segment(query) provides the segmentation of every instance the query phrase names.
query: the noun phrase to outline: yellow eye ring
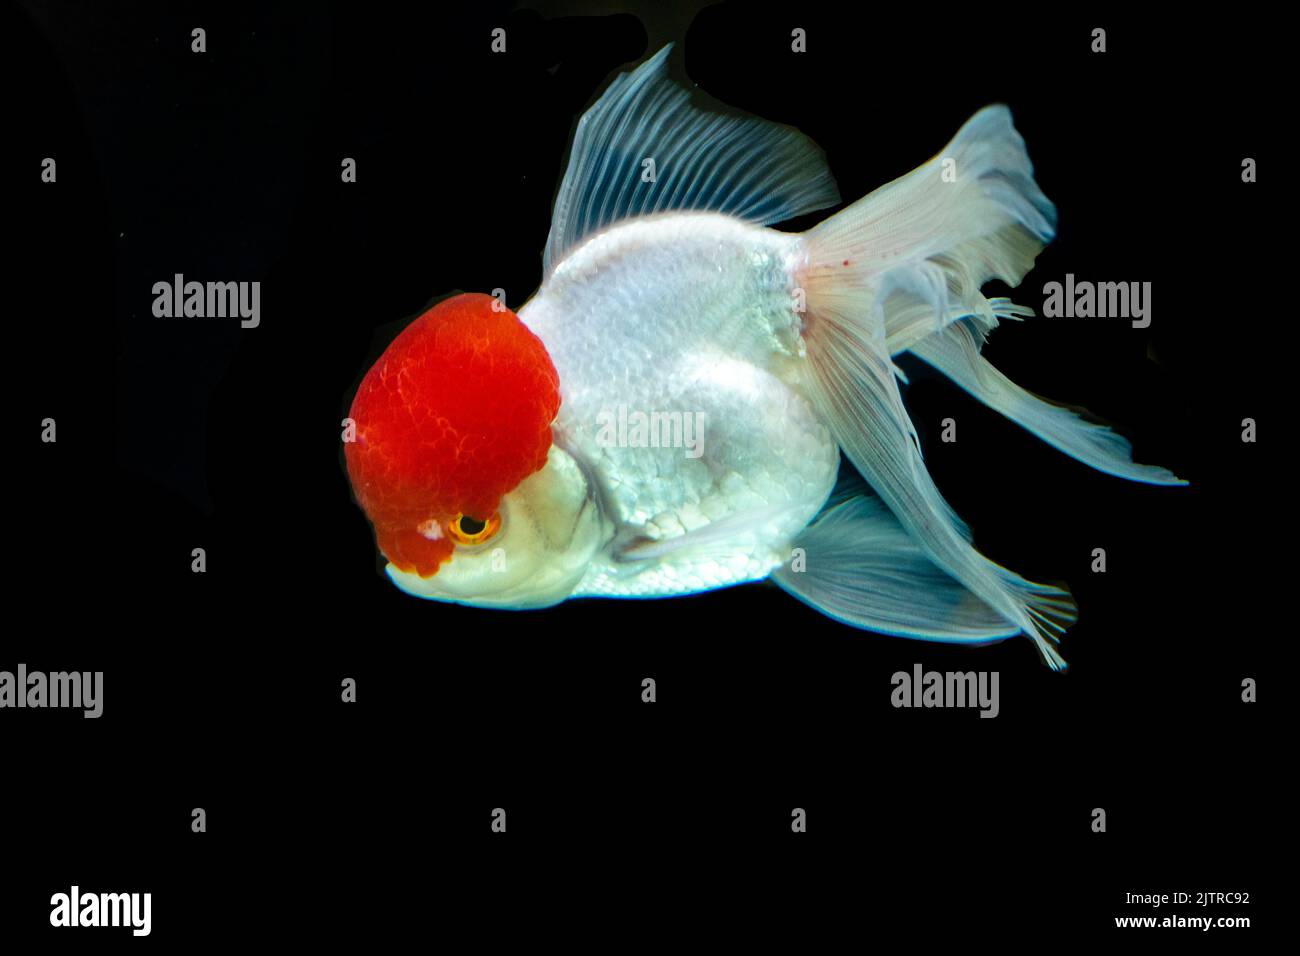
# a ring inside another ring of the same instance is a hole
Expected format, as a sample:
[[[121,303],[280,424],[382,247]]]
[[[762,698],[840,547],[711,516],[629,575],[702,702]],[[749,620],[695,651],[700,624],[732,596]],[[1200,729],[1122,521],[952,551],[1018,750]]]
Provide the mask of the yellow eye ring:
[[[491,539],[499,530],[501,521],[499,513],[493,513],[488,519],[484,520],[474,518],[464,514],[459,514],[448,523],[447,528],[448,536],[458,544],[469,545],[476,545]]]

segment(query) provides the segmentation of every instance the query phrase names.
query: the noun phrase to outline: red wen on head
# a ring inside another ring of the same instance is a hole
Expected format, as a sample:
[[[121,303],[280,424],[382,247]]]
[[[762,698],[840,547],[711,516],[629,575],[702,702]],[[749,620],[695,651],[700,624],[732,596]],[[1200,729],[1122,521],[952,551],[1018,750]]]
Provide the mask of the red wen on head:
[[[560,405],[557,373],[541,341],[512,313],[487,294],[468,293],[455,296],[430,308],[400,333],[362,380],[349,414],[356,424],[355,441],[344,444],[347,469],[356,498],[374,526],[379,548],[395,567],[428,578],[451,556],[456,542],[471,543],[491,536],[501,497],[546,463],[552,425]]]

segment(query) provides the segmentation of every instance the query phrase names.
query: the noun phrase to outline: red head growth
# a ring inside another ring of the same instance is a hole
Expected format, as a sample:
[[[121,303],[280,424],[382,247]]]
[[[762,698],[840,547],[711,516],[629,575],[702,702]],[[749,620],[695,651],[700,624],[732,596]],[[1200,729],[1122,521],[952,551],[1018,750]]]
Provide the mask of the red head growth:
[[[551,428],[560,404],[557,373],[541,341],[512,313],[486,294],[457,295],[432,307],[403,330],[364,377],[349,412],[356,425],[355,441],[344,444],[347,467],[354,493],[374,526],[380,551],[399,569],[429,577],[455,549],[447,527],[462,514],[484,522],[494,514],[503,495],[545,464],[551,441]]]

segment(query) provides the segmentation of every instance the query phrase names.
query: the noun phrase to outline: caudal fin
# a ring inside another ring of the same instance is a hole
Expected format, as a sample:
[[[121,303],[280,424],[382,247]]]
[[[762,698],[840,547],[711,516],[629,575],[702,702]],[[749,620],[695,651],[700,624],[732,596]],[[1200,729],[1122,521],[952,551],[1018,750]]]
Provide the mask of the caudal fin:
[[[1016,286],[1054,231],[1055,209],[1033,182],[1032,167],[1006,107],[994,106],[976,113],[941,154],[913,172],[882,187],[803,235],[793,270],[806,302],[804,335],[816,406],[841,448],[932,561],[1007,621],[1033,638],[1047,663],[1056,670],[1066,666],[1055,646],[1075,615],[1073,600],[1063,589],[1030,582],[979,554],[963,534],[962,525],[935,486],[923,462],[916,435],[899,394],[890,340],[901,334],[900,315],[917,339],[967,315],[994,317],[993,307],[979,289],[995,277]],[[918,306],[923,306],[928,329],[913,328]]]
[[[824,310],[842,306],[856,312],[865,304],[878,312],[893,353],[964,315],[995,316],[980,287],[995,278],[1015,287],[1032,266],[1036,256],[1055,234],[1056,209],[1033,181],[1033,168],[1006,106],[994,105],[979,111],[964,125],[945,149],[919,168],[879,188],[806,233],[801,267],[804,290],[818,289]]]
[[[1086,419],[1076,410],[1052,403],[1024,389],[1012,381],[980,354],[991,326],[978,317],[969,316],[921,339],[910,348],[914,354],[946,375],[973,396],[1071,457],[1102,472],[1134,481],[1158,485],[1184,485],[1188,483],[1165,468],[1133,462],[1130,442],[1104,424]],[[995,300],[995,312],[1002,315]]]
[[[1129,442],[1105,425],[1025,391],[979,354],[986,336],[1001,320],[1033,317],[1033,310],[1001,298],[986,300],[979,287],[994,277],[1016,286],[1055,231],[1056,209],[1032,180],[1033,169],[1006,107],[992,106],[978,112],[940,154],[922,167],[876,191],[808,234],[827,253],[822,261],[810,260],[807,269],[824,269],[834,282],[837,269],[878,284],[875,304],[882,316],[890,356],[909,351],[944,373],[973,396],[1071,457],[1100,471],[1130,480],[1159,485],[1187,484],[1165,468],[1134,463]],[[834,259],[835,249],[857,252],[857,258]]]

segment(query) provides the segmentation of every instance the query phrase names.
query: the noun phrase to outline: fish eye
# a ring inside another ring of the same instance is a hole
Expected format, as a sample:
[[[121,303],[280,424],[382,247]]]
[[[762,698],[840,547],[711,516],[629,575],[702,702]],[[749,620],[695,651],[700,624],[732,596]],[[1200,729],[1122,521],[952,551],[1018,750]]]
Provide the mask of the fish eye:
[[[455,542],[465,545],[476,545],[492,538],[499,530],[501,521],[499,513],[493,513],[488,519],[481,519],[459,513],[448,525],[448,534]]]

